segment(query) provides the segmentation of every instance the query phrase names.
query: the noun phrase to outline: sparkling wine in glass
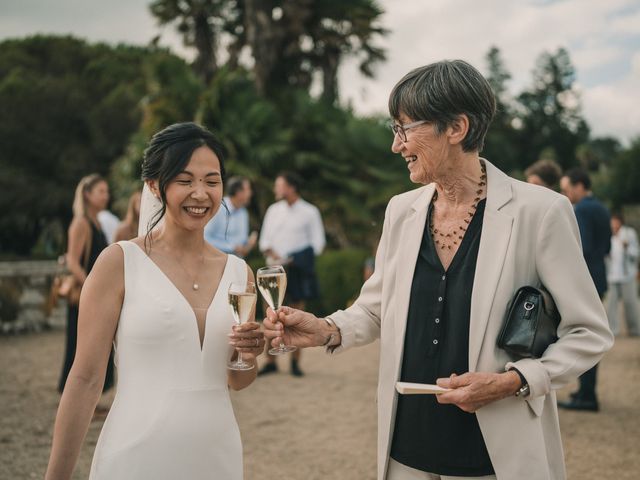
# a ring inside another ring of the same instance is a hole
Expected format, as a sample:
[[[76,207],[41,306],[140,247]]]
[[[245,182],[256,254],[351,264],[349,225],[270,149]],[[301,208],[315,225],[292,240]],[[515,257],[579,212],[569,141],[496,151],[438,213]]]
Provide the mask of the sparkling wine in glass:
[[[233,316],[237,324],[240,325],[248,321],[254,311],[257,297],[255,284],[251,282],[241,283],[234,282],[230,284],[228,292],[228,301],[232,310]],[[249,370],[254,368],[254,364],[243,362],[241,352],[238,352],[237,357],[235,361],[229,361],[228,368],[232,370]]]
[[[261,268],[257,271],[257,280],[258,288],[263,297],[273,311],[277,313],[278,309],[282,306],[287,286],[287,280],[286,273],[283,267],[279,265],[275,265]],[[279,355],[295,351],[298,348],[294,346],[288,346],[281,342],[279,347],[270,349],[268,354],[275,355]]]

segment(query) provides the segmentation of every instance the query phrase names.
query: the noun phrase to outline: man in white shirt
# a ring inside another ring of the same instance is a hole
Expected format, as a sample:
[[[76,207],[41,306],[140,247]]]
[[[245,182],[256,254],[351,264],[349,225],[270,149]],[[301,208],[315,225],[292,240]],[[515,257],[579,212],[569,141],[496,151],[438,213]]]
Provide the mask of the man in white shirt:
[[[288,275],[286,305],[304,310],[307,300],[318,297],[318,285],[314,267],[314,257],[321,254],[325,246],[325,233],[319,209],[301,198],[300,191],[302,180],[295,173],[283,172],[275,179],[274,194],[277,201],[268,208],[263,222],[259,243],[259,247],[269,265],[278,264],[284,265]],[[292,353],[291,372],[294,376],[302,376],[303,372],[299,368],[301,350]],[[267,355],[267,362],[258,374],[262,375],[277,372],[277,367],[274,356]]]
[[[611,238],[611,250],[608,265],[608,276],[609,289],[607,307],[607,313],[611,330],[616,336],[619,332],[618,310],[621,299],[624,306],[624,314],[629,335],[634,336],[640,335],[640,315],[637,296],[637,282],[639,246],[636,231],[631,227],[624,225],[624,219],[621,213],[614,213],[611,217],[611,228],[613,234]]]

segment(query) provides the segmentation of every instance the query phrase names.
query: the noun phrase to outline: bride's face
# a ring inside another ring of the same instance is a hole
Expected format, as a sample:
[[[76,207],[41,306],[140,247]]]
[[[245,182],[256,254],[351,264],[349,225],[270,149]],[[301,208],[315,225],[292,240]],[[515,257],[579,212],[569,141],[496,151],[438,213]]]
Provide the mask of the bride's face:
[[[223,189],[219,159],[213,151],[204,145],[194,151],[190,160],[184,170],[168,183],[165,193],[166,199],[166,214],[167,220],[188,230],[194,230],[203,229],[219,209],[222,199]]]

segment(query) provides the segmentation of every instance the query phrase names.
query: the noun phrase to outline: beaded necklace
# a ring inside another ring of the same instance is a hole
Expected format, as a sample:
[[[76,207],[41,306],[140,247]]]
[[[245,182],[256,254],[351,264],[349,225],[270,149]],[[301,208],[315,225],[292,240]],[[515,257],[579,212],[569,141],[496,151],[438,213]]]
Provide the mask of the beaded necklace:
[[[482,195],[486,186],[486,167],[483,161],[480,161],[481,169],[481,174],[480,179],[474,200],[474,204],[470,207],[471,209],[468,213],[468,218],[463,219],[463,223],[446,233],[433,227],[433,220],[438,194],[436,189],[432,198],[432,209],[429,221],[429,227],[432,238],[436,245],[436,248],[451,250],[454,246],[461,242],[466,231],[477,210],[477,208],[482,198]]]

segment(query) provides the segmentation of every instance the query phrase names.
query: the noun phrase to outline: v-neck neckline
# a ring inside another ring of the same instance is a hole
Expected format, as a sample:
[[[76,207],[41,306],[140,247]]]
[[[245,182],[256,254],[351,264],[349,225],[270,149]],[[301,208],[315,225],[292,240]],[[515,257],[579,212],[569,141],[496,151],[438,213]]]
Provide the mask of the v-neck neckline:
[[[134,242],[129,241],[161,274],[177,293],[178,295],[184,302],[192,313],[196,331],[196,335],[201,354],[204,349],[207,333],[207,327],[209,312],[217,297],[220,291],[220,287],[226,275],[229,262],[229,254],[226,255],[226,259],[222,274],[215,291],[212,296],[209,304],[206,309],[204,321],[202,338],[200,338],[200,332],[196,310],[187,299],[183,293],[174,282],[151,257]]]

